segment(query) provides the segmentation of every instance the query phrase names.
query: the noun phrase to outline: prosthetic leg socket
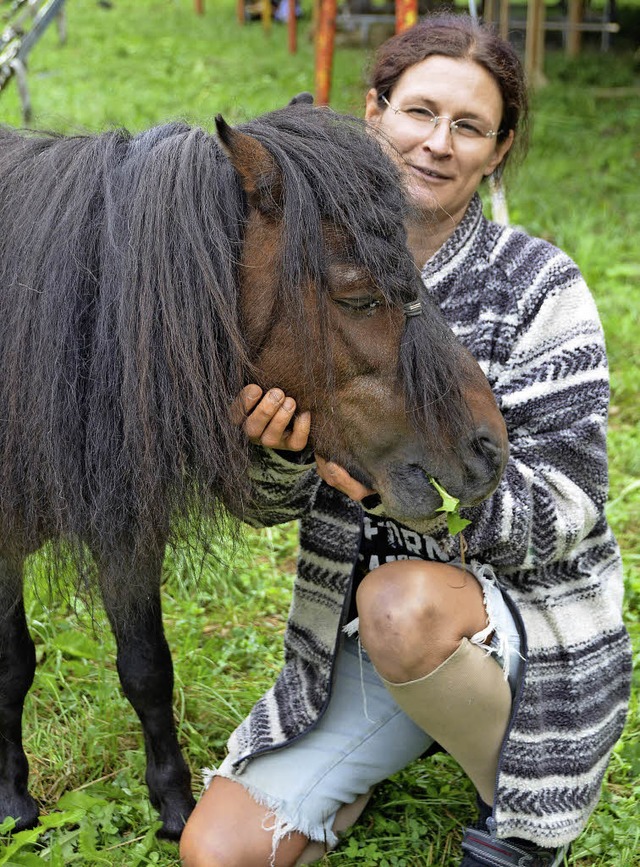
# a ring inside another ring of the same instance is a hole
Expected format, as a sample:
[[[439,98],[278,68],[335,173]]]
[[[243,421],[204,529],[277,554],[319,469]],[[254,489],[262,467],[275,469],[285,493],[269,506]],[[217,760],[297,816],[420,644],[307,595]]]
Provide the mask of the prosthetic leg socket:
[[[383,682],[397,703],[413,721],[438,742],[460,765],[475,786],[482,800],[489,805],[493,803],[499,753],[511,714],[511,689],[498,662],[479,646],[464,638],[456,651],[431,673],[419,679],[402,683]]]

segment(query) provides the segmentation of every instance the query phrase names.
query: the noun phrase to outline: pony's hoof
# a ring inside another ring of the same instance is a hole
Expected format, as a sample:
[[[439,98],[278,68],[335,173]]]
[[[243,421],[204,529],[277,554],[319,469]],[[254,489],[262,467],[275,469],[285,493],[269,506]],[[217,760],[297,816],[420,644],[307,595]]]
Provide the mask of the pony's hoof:
[[[30,829],[36,826],[38,822],[39,813],[39,809],[37,804],[30,794],[19,795],[14,792],[10,794],[4,793],[0,795],[0,825],[7,817],[12,817],[16,819],[16,824],[10,833],[15,833],[21,831]]]
[[[195,800],[192,796],[179,805],[173,804],[164,806],[160,815],[163,824],[156,834],[158,838],[178,841],[180,839],[185,823],[195,806]]]

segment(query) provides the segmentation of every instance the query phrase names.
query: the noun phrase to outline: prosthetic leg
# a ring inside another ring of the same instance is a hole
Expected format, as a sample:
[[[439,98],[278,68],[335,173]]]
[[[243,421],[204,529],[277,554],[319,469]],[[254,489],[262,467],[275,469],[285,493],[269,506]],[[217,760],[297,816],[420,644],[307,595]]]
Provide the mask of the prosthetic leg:
[[[430,674],[416,680],[397,684],[382,679],[391,695],[408,716],[456,759],[475,786],[482,800],[489,805],[493,804],[498,758],[511,713],[511,690],[498,663],[480,647],[463,638],[458,649]]]

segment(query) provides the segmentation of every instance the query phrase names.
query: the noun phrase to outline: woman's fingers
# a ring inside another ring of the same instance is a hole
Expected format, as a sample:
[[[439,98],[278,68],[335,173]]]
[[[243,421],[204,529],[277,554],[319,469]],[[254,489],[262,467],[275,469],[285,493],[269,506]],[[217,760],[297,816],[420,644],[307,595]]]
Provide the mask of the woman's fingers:
[[[231,407],[231,416],[235,424],[239,425],[243,424],[246,418],[261,398],[263,393],[261,388],[255,384],[251,384],[244,387],[237,396]]]
[[[286,439],[287,443],[286,448],[294,451],[300,451],[306,447],[309,438],[311,423],[311,414],[308,410],[294,416],[291,430],[285,432]]]
[[[352,477],[344,468],[337,464],[326,460],[316,454],[317,469],[318,473],[325,482],[348,496],[352,499],[358,501],[376,492],[368,488]]]
[[[270,389],[264,394],[257,385],[251,384],[243,388],[235,402],[232,411],[251,442],[275,449],[299,451],[307,445],[310,428],[310,412],[304,412],[295,417],[296,404],[293,398],[286,396],[282,390],[277,388]]]
[[[280,389],[275,388],[267,391],[260,400],[250,405],[253,401],[252,394],[246,399],[248,415],[244,423],[244,431],[252,442],[274,448],[286,426],[289,422],[295,409],[295,402],[290,398],[286,398],[284,392]]]

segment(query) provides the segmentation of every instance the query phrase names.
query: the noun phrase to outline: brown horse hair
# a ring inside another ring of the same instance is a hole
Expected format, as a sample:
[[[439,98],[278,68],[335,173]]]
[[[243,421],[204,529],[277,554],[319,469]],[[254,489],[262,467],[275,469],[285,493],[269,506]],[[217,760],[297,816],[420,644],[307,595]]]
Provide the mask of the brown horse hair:
[[[26,551],[54,537],[89,541],[94,551],[134,549],[164,535],[173,518],[180,527],[195,513],[224,521],[225,508],[240,515],[246,503],[247,445],[228,408],[252,373],[250,350],[244,343],[238,312],[238,270],[248,206],[237,176],[214,136],[201,129],[174,122],[133,136],[123,130],[84,136],[19,133],[0,127],[0,285],[4,302],[0,327],[0,528],[22,538]],[[326,317],[328,283],[322,225],[335,224],[346,238],[350,257],[370,272],[390,305],[412,300],[420,290],[420,279],[407,251],[403,223],[406,207],[397,170],[359,121],[298,104],[242,125],[272,153],[282,175],[281,227],[283,243],[279,285],[272,314],[295,311],[301,338],[306,332],[299,287],[310,277],[319,287],[318,316]],[[454,341],[436,307],[424,297],[425,314],[407,321],[398,376],[406,389],[408,407],[432,448],[452,441],[466,423],[455,362],[441,347]]]

